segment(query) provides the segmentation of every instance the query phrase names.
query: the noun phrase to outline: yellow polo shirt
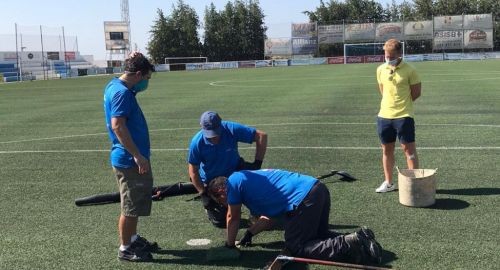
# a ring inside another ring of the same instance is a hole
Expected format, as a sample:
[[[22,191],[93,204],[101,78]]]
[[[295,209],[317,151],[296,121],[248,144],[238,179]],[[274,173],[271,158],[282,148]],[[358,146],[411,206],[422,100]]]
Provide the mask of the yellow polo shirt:
[[[403,61],[396,67],[392,75],[391,72],[391,66],[385,63],[381,65],[377,68],[377,83],[383,85],[383,91],[380,109],[378,116],[383,118],[392,119],[407,117],[413,117],[414,112],[413,109],[413,102],[411,96],[410,86],[421,82],[416,70],[410,65]]]

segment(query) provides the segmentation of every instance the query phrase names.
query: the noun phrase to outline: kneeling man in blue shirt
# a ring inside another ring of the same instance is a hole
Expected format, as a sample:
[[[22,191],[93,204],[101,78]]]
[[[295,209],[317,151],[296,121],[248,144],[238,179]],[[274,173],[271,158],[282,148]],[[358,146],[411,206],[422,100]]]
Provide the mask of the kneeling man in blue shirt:
[[[343,234],[329,230],[330,194],[326,186],[314,177],[284,170],[272,169],[262,170],[244,170],[232,173],[229,177],[217,177],[209,183],[208,192],[212,198],[219,203],[228,207],[227,218],[227,232],[226,247],[231,248],[235,247],[241,215],[241,206],[245,205],[250,211],[253,216],[260,216],[259,220],[248,229],[242,240],[248,243],[251,242],[251,237],[266,228],[266,223],[270,220],[284,215],[285,247],[289,255],[322,260],[339,261],[358,263],[368,262],[381,263],[381,246],[375,239],[374,232],[365,227],[356,232],[349,234]]]

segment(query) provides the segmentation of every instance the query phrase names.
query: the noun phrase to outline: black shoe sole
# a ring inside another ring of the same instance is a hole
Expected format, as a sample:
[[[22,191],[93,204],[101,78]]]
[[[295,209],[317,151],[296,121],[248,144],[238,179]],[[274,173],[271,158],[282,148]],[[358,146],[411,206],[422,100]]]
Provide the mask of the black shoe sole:
[[[120,261],[129,262],[149,262],[153,261],[153,260],[152,256],[151,258],[143,258],[131,259],[122,257],[118,257],[118,258]]]

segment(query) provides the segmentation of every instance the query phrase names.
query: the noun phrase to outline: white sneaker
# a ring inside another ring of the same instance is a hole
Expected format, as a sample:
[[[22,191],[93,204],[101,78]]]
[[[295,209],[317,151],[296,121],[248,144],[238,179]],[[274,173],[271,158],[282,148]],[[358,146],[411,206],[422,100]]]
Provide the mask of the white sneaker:
[[[387,192],[394,191],[396,187],[396,184],[390,184],[386,181],[384,181],[376,190],[377,193],[383,193]]]

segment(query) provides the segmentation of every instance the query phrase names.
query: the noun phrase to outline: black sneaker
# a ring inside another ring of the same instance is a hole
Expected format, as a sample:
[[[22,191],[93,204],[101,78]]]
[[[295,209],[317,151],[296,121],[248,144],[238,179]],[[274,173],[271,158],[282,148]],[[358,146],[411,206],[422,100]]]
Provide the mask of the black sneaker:
[[[360,235],[357,233],[352,233],[344,235],[344,239],[348,246],[349,246],[349,250],[347,254],[346,255],[346,259],[350,262],[357,264],[363,263],[365,259],[367,256],[361,240],[360,239]]]
[[[370,261],[377,264],[380,264],[382,260],[381,251],[382,253],[382,249],[381,245],[373,238],[375,237],[373,231],[365,227],[364,226],[361,230],[355,233],[360,241],[365,251],[369,256]]]
[[[365,226],[364,226],[359,230],[356,232],[363,235],[370,240],[375,240],[375,235],[373,231],[367,227]]]
[[[125,261],[138,262],[145,262],[152,261],[152,257],[151,253],[142,250],[135,245],[133,244],[123,251],[119,250],[118,257],[118,259]]]
[[[160,248],[156,242],[151,242],[149,241],[145,238],[138,235],[137,234],[137,238],[134,242],[138,247],[140,249],[147,252],[156,252],[160,250]]]

